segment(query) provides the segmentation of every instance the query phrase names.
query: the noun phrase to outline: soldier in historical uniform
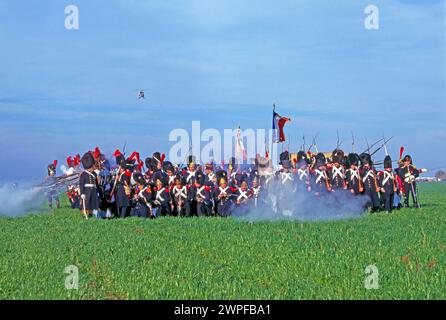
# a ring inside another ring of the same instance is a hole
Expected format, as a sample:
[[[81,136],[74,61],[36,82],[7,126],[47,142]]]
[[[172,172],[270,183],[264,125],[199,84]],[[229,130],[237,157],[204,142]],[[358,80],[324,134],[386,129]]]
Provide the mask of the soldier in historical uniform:
[[[192,186],[195,184],[196,180],[196,176],[199,171],[196,167],[195,161],[195,157],[193,156],[189,156],[188,159],[188,168],[184,174],[183,175],[184,180],[187,185]]]
[[[130,215],[132,216],[148,218],[149,217],[153,218],[154,216],[152,212],[152,204],[151,204],[153,196],[150,185],[146,185],[144,177],[140,172],[135,172],[132,176],[132,180],[136,183],[133,187],[132,208],[131,206]]]
[[[384,160],[384,170],[379,173],[379,182],[381,194],[385,210],[389,213],[391,213],[393,208],[393,204],[394,194],[397,190],[396,182],[392,168],[392,161],[390,156],[386,156]]]
[[[412,197],[413,206],[417,208],[419,207],[417,191],[416,179],[419,175],[419,170],[414,166],[412,162],[412,158],[410,155],[406,155],[401,162],[399,167],[398,174],[402,180],[404,193],[404,207],[409,207],[409,198],[411,194]]]
[[[361,166],[360,172],[364,190],[364,194],[369,197],[368,207],[371,207],[371,212],[375,212],[379,210],[380,204],[380,200],[378,194],[380,191],[375,171],[373,167],[373,163],[370,154],[366,153],[362,153],[360,156]]]
[[[53,205],[53,199],[56,203],[56,207],[60,209],[60,204],[59,193],[55,187],[54,187],[47,189],[46,194],[49,208],[52,209]],[[53,184],[56,180],[55,179],[56,172],[57,160],[54,160],[53,163],[47,166],[47,171],[48,175],[47,177],[47,181],[49,184]]]
[[[77,188],[73,185],[68,185],[67,188],[66,194],[68,198],[70,203],[70,207],[73,209],[80,209],[80,201],[78,192]]]
[[[285,192],[293,192],[295,183],[294,182],[294,177],[291,170],[291,162],[289,158],[289,154],[287,150],[280,155],[280,163],[282,167],[281,170],[277,171],[276,174],[278,177],[280,188],[283,191],[282,194]]]
[[[166,178],[165,180],[159,177],[157,177],[155,181],[156,185],[155,192],[155,199],[154,203],[156,204],[157,208],[157,216],[168,216],[172,215],[172,204],[169,187],[168,189]]]
[[[216,207],[216,213],[222,217],[228,217],[231,213],[232,204],[231,197],[233,189],[227,184],[226,176],[221,175],[219,178],[219,186],[215,187],[214,196],[214,200]]]
[[[299,151],[297,154],[294,173],[295,178],[296,190],[299,193],[307,191],[311,191],[311,185],[308,166],[308,162],[307,157],[304,151]]]
[[[170,161],[164,161],[163,166],[163,170],[166,174],[164,178],[166,179],[168,188],[170,189],[174,187],[176,175],[175,177],[175,169],[173,165]]]
[[[115,180],[114,191],[115,200],[118,213],[120,218],[124,218],[127,216],[130,206],[131,187],[130,184],[131,176],[131,172],[127,168],[128,163],[123,155],[119,155],[115,158],[118,165],[118,170],[117,175]]]
[[[212,163],[207,163],[205,166],[205,179],[204,184],[213,188],[213,187],[217,185],[217,178],[214,172],[214,168]]]
[[[188,191],[186,186],[184,185],[183,180],[179,175],[176,175],[174,181],[174,185],[171,189],[171,196],[173,200],[173,212],[176,212],[176,216],[177,215],[182,217],[186,215],[186,209],[187,195]]]
[[[262,187],[260,184],[260,180],[258,176],[255,176],[252,180],[252,185],[251,189],[253,194],[254,206],[256,208],[262,205],[264,199],[262,193]]]
[[[339,149],[335,149],[332,153],[332,161],[328,169],[328,175],[332,191],[343,190],[347,189],[345,178],[344,157],[344,152]]]
[[[361,194],[364,190],[359,168],[358,169],[360,158],[359,160],[359,155],[355,153],[350,153],[348,156],[348,167],[349,167],[346,171],[346,182],[348,190],[350,190],[351,193],[356,195]]]
[[[326,170],[327,170],[326,163],[326,159],[324,153],[318,153],[315,158],[313,166],[310,170],[311,185],[311,189],[317,197],[326,194],[327,192],[331,192],[331,188]]]
[[[238,214],[242,215],[248,212],[250,206],[252,202],[253,192],[249,187],[247,181],[243,180],[240,185],[241,186],[237,188],[234,193],[235,203],[235,209]]]
[[[195,185],[192,187],[196,189],[195,191],[197,208],[197,216],[211,216],[213,212],[213,190],[210,186],[205,184],[205,177],[202,172],[198,172],[197,175]]]
[[[89,151],[82,156],[81,161],[82,165],[85,170],[81,174],[79,179],[79,183],[81,202],[81,207],[83,215],[87,218],[94,211],[98,210],[100,205],[99,200],[97,181],[97,177],[94,171],[95,167],[94,168],[95,162],[93,156]]]

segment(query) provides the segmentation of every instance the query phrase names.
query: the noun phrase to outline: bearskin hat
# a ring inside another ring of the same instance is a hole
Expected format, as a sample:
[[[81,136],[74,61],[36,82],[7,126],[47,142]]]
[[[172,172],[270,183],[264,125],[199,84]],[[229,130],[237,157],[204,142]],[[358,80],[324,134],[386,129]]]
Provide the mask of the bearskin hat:
[[[136,173],[133,173],[132,177],[135,182],[139,184],[143,185],[145,184],[145,180],[143,175],[139,172],[134,172]]]
[[[124,156],[122,155],[118,155],[116,158],[116,164],[121,167],[124,168],[126,165],[126,161]]]
[[[228,166],[229,165],[230,165],[234,167],[236,164],[236,158],[235,157],[231,157],[229,160]]]
[[[82,156],[81,161],[83,168],[87,170],[92,168],[94,166],[95,162],[93,156],[89,151]]]
[[[335,163],[343,164],[344,162],[344,152],[340,149],[336,148],[332,153],[332,162]]]
[[[283,164],[281,163],[285,160],[288,160],[289,162],[290,156],[288,151],[285,151],[281,153],[279,157],[280,159],[279,164]]]
[[[360,158],[359,158],[358,154],[354,153],[350,153],[347,158],[348,159],[347,163],[348,161],[348,166],[354,165],[357,166],[359,165]]]
[[[204,174],[200,171],[199,171],[196,176],[196,183],[202,185],[204,184],[204,180],[205,180]]]
[[[52,164],[49,164],[47,168],[48,171],[48,175],[54,175],[56,172],[57,160],[54,160]]]
[[[362,165],[366,165],[367,164],[371,166],[373,164],[370,154],[366,153],[362,153],[359,157]]]
[[[325,166],[326,164],[326,158],[324,154],[322,153],[318,153],[316,156],[316,167]]]
[[[158,164],[157,160],[154,159],[149,157],[150,158],[146,158],[145,163],[147,168],[153,170],[151,171],[155,171],[157,168],[157,162]]]
[[[174,168],[173,164],[169,161],[165,161],[164,163],[163,161],[163,170],[167,172],[167,171],[171,170],[170,171],[174,172]]]
[[[157,162],[163,163],[165,158],[165,155],[160,153],[161,152],[154,152],[152,156],[153,159]]]
[[[216,173],[217,179],[220,180],[222,178],[227,179],[227,172],[224,170],[218,170]]]
[[[390,156],[388,154],[384,159],[384,167],[385,169],[389,168],[392,169],[392,160]]]

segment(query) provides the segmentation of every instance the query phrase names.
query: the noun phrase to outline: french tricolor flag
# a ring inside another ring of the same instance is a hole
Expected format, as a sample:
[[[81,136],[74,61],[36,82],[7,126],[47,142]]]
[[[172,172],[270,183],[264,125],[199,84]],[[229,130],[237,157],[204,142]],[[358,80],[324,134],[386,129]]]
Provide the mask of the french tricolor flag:
[[[284,126],[286,122],[291,121],[291,119],[289,118],[280,116],[279,114],[274,111],[273,112],[273,122],[272,126],[273,132],[273,142],[277,143],[285,141]]]

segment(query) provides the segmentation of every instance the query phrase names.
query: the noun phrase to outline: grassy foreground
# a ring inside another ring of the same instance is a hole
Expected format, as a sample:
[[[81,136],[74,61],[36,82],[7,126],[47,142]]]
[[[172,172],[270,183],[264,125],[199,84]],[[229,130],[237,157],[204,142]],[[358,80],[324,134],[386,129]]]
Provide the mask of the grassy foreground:
[[[78,212],[67,208],[16,218],[0,217],[0,299],[401,299],[446,299],[446,184],[431,184],[422,186],[420,199],[424,205],[420,210],[404,209],[390,215],[383,213],[365,216],[355,220],[307,223],[285,221],[252,223],[233,219],[207,218],[160,218],[154,221],[134,218],[108,221],[91,219],[87,221],[82,220]],[[79,271],[79,290],[65,289],[65,268],[69,265],[76,265]],[[364,272],[368,265],[375,265],[379,272],[379,288],[367,290],[363,283],[369,275]]]

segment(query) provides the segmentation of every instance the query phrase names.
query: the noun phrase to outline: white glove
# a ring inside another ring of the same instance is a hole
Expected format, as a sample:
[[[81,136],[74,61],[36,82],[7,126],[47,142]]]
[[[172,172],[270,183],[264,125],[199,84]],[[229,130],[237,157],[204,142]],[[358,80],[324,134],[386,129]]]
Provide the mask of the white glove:
[[[86,197],[85,194],[81,194],[81,199],[84,200],[85,200]]]

